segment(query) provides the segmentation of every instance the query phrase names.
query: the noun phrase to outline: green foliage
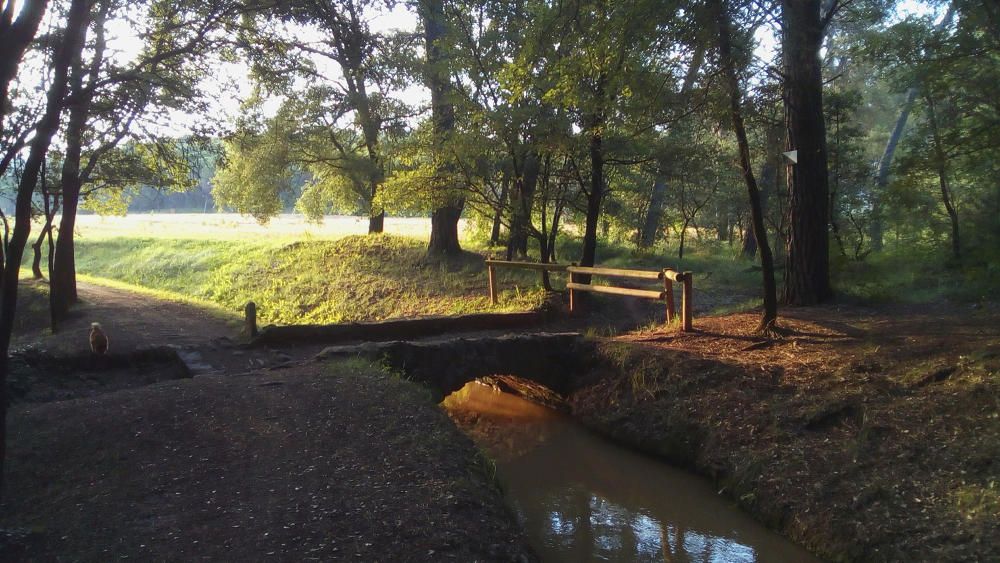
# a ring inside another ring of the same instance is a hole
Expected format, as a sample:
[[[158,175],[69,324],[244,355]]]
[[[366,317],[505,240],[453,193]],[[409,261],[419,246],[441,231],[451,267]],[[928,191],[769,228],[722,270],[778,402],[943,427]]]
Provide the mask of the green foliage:
[[[214,198],[218,206],[230,208],[240,213],[251,215],[263,224],[284,209],[282,195],[292,192],[294,176],[290,165],[287,139],[280,127],[274,127],[261,134],[245,134],[241,138],[224,142],[227,158],[225,164],[218,169],[212,181]]]
[[[189,190],[197,184],[197,174],[191,167],[196,164],[189,156],[192,146],[181,140],[162,140],[151,143],[129,143],[122,147],[114,147],[102,156],[89,176],[89,180],[81,189],[81,207],[102,215],[124,215],[134,197],[144,188],[150,188],[162,192],[181,192]]]
[[[969,256],[963,268],[947,268],[950,258],[948,249],[931,241],[923,243],[913,241],[906,244],[891,243],[885,251],[871,255],[863,263],[842,259],[834,260],[834,283],[838,293],[848,300],[852,299],[871,304],[888,303],[922,303],[947,301],[970,302],[987,302],[1000,292],[1000,254],[996,250],[980,252]]]

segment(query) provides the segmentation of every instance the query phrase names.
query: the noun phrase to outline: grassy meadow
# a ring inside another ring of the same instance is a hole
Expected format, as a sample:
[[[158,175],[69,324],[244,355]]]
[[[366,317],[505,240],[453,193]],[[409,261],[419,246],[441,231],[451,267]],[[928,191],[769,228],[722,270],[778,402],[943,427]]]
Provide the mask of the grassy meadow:
[[[138,214],[123,218],[81,217],[77,248],[77,268],[84,279],[142,288],[167,297],[175,296],[237,313],[251,300],[257,303],[260,322],[268,324],[336,323],[426,315],[534,309],[546,299],[537,273],[499,270],[500,303],[494,307],[488,301],[485,269],[480,257],[502,255],[501,248],[489,248],[463,223],[465,258],[451,264],[427,263],[424,256],[430,221],[418,218],[389,218],[385,235],[365,236],[366,221],[352,217],[333,217],[319,225],[307,223],[300,215],[284,215],[263,226],[248,218],[227,214]],[[714,240],[694,238],[687,246],[684,260],[676,259],[676,249],[668,244],[638,253],[630,243],[601,241],[598,264],[614,267],[653,269],[668,267],[695,272],[697,315],[726,313],[753,308],[759,304],[760,271],[756,263],[738,257],[738,246]],[[996,276],[974,268],[959,276],[927,276],[924,265],[939,259],[932,249],[916,260],[889,251],[861,262],[833,258],[834,277],[840,299],[867,304],[948,300],[975,301],[985,299],[997,286]],[[560,262],[572,262],[580,253],[580,240],[569,236],[560,239],[557,255]],[[554,275],[553,284],[558,288],[564,283],[562,276]]]

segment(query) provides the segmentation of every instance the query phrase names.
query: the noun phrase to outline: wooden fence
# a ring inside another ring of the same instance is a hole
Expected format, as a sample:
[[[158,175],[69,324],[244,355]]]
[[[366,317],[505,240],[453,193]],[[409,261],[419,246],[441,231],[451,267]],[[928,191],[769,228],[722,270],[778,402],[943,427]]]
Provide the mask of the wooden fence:
[[[691,331],[693,322],[693,285],[691,272],[679,272],[672,269],[665,269],[657,271],[620,269],[557,264],[486,260],[490,300],[493,305],[497,303],[496,267],[544,271],[568,272],[571,280],[565,285],[569,290],[570,312],[574,312],[577,306],[575,292],[580,291],[626,296],[665,301],[667,323],[672,322],[676,317],[676,313],[673,286],[674,282],[682,284],[681,322],[683,331]],[[662,290],[651,290],[576,283],[576,275],[584,275],[662,281]]]

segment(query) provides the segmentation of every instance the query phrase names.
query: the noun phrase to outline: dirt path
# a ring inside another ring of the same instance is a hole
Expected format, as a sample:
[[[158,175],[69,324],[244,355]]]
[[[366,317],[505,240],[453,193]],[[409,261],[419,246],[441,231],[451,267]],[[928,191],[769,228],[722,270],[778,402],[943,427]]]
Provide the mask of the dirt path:
[[[78,284],[80,304],[74,309],[55,335],[36,328],[18,336],[18,343],[35,342],[49,351],[71,354],[89,352],[89,334],[91,322],[99,322],[111,339],[112,352],[128,353],[142,347],[171,345],[182,347],[201,347],[224,338],[234,339],[238,334],[239,318],[235,315],[228,321],[194,305],[159,299],[140,293],[82,282]]]
[[[26,323],[15,345],[21,349],[12,386],[18,399],[10,409],[5,494],[0,509],[0,560],[231,560],[532,561],[533,555],[472,444],[450,422],[422,388],[362,362],[330,363],[296,362],[311,355],[308,347],[286,351],[239,346],[238,326],[189,304],[92,284],[80,284],[81,303],[56,335],[47,334],[44,291],[24,291],[21,312]],[[138,360],[144,348],[173,346],[189,369],[180,373]],[[88,335],[91,322],[101,322],[112,340],[108,358],[90,357]]]

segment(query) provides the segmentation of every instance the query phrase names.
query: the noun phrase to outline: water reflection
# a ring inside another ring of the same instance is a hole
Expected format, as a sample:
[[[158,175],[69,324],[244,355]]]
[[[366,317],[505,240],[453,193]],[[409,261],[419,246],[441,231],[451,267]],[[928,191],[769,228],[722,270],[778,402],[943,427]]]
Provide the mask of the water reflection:
[[[816,561],[810,554],[761,526],[717,495],[705,481],[597,438],[556,412],[474,381],[444,401],[453,418],[497,461],[498,474],[509,499],[543,561],[654,561],[703,562]]]

